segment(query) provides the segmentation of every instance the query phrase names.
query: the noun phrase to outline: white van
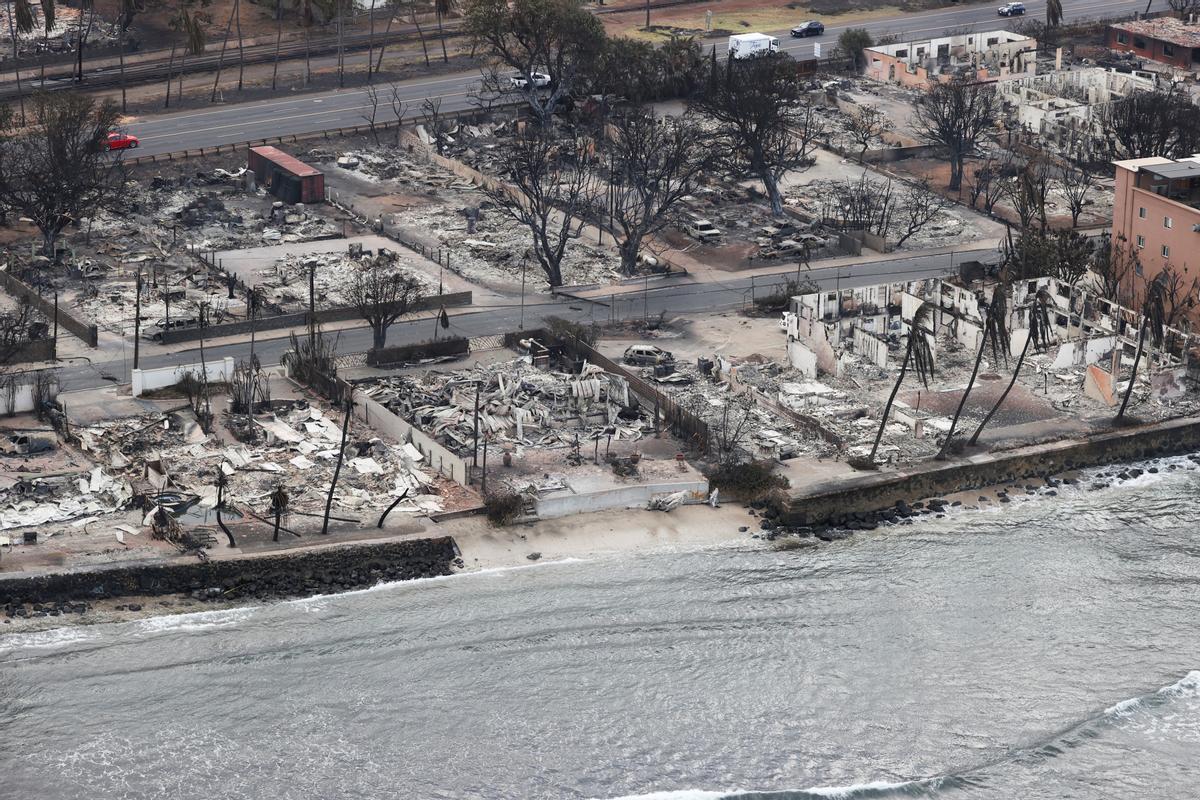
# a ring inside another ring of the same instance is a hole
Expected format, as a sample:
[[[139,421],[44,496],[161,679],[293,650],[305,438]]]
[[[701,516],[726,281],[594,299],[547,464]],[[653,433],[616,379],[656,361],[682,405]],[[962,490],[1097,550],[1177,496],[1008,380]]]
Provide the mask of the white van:
[[[761,57],[779,52],[779,40],[775,37],[760,33],[732,34],[728,39],[727,52],[729,58],[740,60]]]

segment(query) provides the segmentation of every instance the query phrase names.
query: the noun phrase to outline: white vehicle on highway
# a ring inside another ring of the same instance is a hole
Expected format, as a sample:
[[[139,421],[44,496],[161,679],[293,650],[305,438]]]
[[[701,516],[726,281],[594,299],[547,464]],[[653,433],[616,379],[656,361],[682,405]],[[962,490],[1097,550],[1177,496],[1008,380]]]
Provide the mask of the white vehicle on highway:
[[[533,88],[538,89],[543,88],[549,85],[551,81],[550,76],[544,73],[539,72],[535,72],[528,76],[520,74],[515,75],[510,78],[510,87],[517,90],[524,90],[529,84],[532,78]]]
[[[779,52],[779,40],[775,37],[760,33],[733,34],[728,39],[727,52],[729,58],[738,60],[755,58],[769,55]]]

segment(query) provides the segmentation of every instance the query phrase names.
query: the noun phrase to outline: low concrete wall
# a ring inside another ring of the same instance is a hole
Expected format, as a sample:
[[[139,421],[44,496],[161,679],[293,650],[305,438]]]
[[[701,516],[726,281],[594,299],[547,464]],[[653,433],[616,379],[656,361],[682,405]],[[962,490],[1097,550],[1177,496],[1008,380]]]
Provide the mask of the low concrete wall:
[[[415,312],[432,309],[467,306],[473,302],[473,292],[467,291],[426,297],[411,310]],[[308,326],[309,316],[307,311],[297,313],[257,318],[254,326],[257,331],[275,330]],[[205,338],[212,339],[226,336],[248,334],[251,328],[249,319],[236,322],[207,326],[203,331]],[[361,318],[358,309],[353,307],[340,307],[315,311],[316,323],[337,322]],[[202,331],[198,328],[186,328],[165,332],[162,337],[162,344],[172,344],[199,340]]]
[[[126,596],[178,594],[196,592],[219,599],[246,597],[284,597],[323,593],[371,585],[386,580],[403,580],[451,574],[450,564],[458,555],[457,547],[450,537],[392,542],[357,544],[290,551],[273,555],[247,556],[203,562],[188,560],[181,563],[92,568],[32,577],[0,577],[0,605],[65,601],[83,601]]]
[[[539,498],[537,502],[537,515],[541,520],[583,513],[646,507],[652,498],[684,491],[692,493],[686,502],[695,503],[702,502],[707,498],[708,482],[702,481],[638,485],[578,494],[565,494]]]
[[[58,309],[52,298],[46,298],[5,270],[0,270],[0,287],[11,296],[18,299],[25,299],[53,325],[57,313],[57,324],[79,338],[90,347],[96,347],[98,342],[98,330],[96,325],[90,325],[72,316],[59,305]]]
[[[1084,441],[1066,441],[972,459],[925,463],[901,472],[866,472],[851,478],[819,485],[804,494],[791,496],[781,518],[782,523],[793,526],[836,524],[848,514],[873,512],[888,508],[903,500],[907,502],[1037,477],[1044,477],[1070,470],[1200,450],[1200,419],[1171,420],[1157,425],[1096,435]]]
[[[467,460],[456,455],[426,434],[366,395],[355,393],[354,398],[354,415],[374,429],[400,443],[411,442],[426,458],[421,466],[453,480],[464,487],[468,485],[470,468]]]
[[[233,377],[235,359],[227,357],[219,361],[187,364],[151,369],[136,369],[131,371],[132,396],[139,397],[145,392],[176,385],[185,373],[192,371],[199,377],[203,370],[207,369],[207,380],[211,383],[228,381]]]

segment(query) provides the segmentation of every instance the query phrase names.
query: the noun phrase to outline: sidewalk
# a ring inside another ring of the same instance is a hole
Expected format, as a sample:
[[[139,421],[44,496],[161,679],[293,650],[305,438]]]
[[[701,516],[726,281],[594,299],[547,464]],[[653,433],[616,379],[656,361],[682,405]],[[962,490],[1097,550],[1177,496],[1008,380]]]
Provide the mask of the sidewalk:
[[[721,270],[689,259],[696,264],[695,271],[690,265],[688,275],[668,276],[660,275],[627,279],[619,285],[590,285],[578,287],[562,287],[557,294],[581,299],[602,301],[605,297],[639,293],[651,289],[671,288],[690,285],[709,284],[766,277],[793,276],[819,278],[832,271],[848,270],[843,275],[853,275],[852,268],[859,265],[909,260],[960,253],[973,254],[971,258],[977,257],[980,251],[994,251],[999,247],[1000,239],[985,239],[967,243],[960,247],[944,247],[918,251],[899,251],[885,254],[872,251],[856,256],[848,256],[826,259],[815,263],[807,270],[798,270],[798,265],[781,262],[753,269],[735,270]],[[678,260],[672,255],[672,261]]]

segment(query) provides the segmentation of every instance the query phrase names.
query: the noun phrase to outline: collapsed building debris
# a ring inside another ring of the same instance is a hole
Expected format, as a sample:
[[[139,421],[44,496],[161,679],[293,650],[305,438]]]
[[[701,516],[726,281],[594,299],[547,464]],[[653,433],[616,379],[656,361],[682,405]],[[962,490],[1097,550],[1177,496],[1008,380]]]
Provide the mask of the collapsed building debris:
[[[477,428],[479,445],[486,441],[519,452],[525,449],[577,447],[579,442],[604,439],[636,441],[651,424],[625,379],[585,362],[579,374],[541,371],[519,357],[511,361],[446,372],[429,371],[419,376],[401,375],[359,382],[360,390],[459,455],[475,455]]]
[[[438,294],[439,285],[433,277],[406,265],[398,252],[384,248],[374,252],[353,246],[342,251],[284,255],[269,267],[257,271],[254,283],[267,301],[285,311],[302,310],[308,307],[309,278],[311,273],[316,307],[321,308],[352,305],[352,289],[358,276],[365,271],[377,268],[388,274],[399,274],[417,281],[424,297]]]
[[[530,291],[549,291],[533,256],[524,256],[530,247],[529,232],[493,203],[469,180],[435,164],[422,161],[420,155],[394,146],[373,146],[353,151],[343,170],[395,189],[398,201],[406,206],[404,212],[385,216],[384,227],[397,232],[401,239],[448,252],[448,267],[468,280],[508,288],[520,284],[523,276]],[[565,283],[572,285],[606,283],[621,278],[618,255],[612,249],[578,237],[568,243],[562,266]],[[316,150],[309,157],[334,160],[334,153]]]

